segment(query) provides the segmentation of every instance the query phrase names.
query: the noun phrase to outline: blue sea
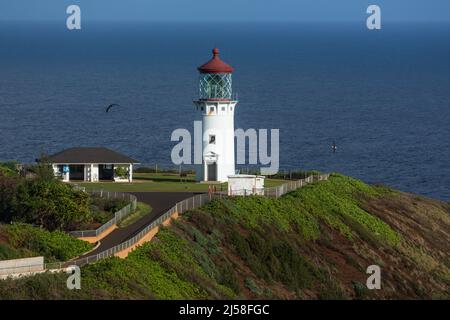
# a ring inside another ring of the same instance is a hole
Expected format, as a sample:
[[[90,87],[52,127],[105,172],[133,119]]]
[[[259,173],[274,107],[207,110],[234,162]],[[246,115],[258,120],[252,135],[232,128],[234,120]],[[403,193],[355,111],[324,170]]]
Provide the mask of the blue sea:
[[[30,164],[41,152],[52,153],[73,146],[105,146],[135,157],[144,164],[172,167],[170,152],[175,143],[170,141],[171,132],[178,127],[193,130],[193,121],[196,116],[192,102],[198,94],[196,67],[210,59],[213,46],[221,48],[221,57],[235,68],[233,84],[239,98],[235,119],[237,128],[280,128],[280,167],[285,170],[298,169],[316,169],[328,172],[336,171],[373,183],[381,183],[404,190],[450,201],[450,24],[384,24],[380,31],[368,31],[363,23],[295,24],[217,23],[84,23],[82,31],[67,31],[64,20],[59,23],[0,23],[0,160],[16,160]],[[121,106],[105,114],[105,107],[115,102]],[[330,149],[334,140],[338,148],[336,154]]]

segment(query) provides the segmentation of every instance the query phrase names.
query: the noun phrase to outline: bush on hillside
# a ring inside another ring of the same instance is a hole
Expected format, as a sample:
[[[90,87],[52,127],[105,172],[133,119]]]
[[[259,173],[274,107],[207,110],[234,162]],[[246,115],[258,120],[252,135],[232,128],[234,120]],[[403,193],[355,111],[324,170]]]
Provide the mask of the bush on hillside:
[[[110,199],[93,195],[92,195],[90,199],[90,209],[92,216],[93,222],[104,224],[113,217],[114,217],[114,213],[118,211],[128,205],[129,203],[128,201],[121,199]]]
[[[17,191],[19,184],[19,179],[14,177],[8,177],[0,174],[0,221],[4,221],[9,222],[12,218],[12,203]]]
[[[26,180],[20,183],[14,196],[11,202],[12,219],[16,221],[34,224],[41,226],[49,230],[71,230],[75,228],[79,225],[88,223],[93,219],[89,207],[89,196],[84,192],[75,190],[69,185],[55,181],[48,181],[40,179],[34,180]]]
[[[17,164],[16,162],[3,162],[5,163],[0,163],[0,176],[13,177],[18,175]]]
[[[56,178],[51,164],[50,164],[48,156],[44,153],[42,153],[40,158],[38,159],[36,164],[28,168],[28,172],[29,171],[35,174],[38,178],[38,179],[46,181],[52,181],[56,180]]]
[[[52,179],[39,177],[31,179],[18,176],[7,176],[0,174],[0,222],[4,222],[8,223],[12,221],[34,224],[45,228],[48,230],[62,230],[66,231],[79,230],[93,228],[110,220],[117,211],[129,204],[126,200],[118,199],[110,199],[93,196],[81,191],[73,189],[71,185],[61,182],[56,179]]]
[[[76,239],[60,231],[55,231],[51,232],[25,224],[16,224],[0,225],[0,232],[8,239],[7,244],[0,244],[0,259],[10,259],[24,257],[41,255],[45,257],[46,262],[59,261],[65,261],[78,256],[86,252],[93,247],[92,245],[84,241]]]

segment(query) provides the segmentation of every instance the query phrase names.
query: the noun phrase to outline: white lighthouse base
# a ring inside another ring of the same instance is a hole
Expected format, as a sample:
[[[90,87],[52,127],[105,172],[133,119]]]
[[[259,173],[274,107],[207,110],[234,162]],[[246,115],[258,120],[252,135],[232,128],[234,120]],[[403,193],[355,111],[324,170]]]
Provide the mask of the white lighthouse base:
[[[220,157],[212,152],[204,156],[202,165],[197,165],[196,174],[196,180],[202,182],[215,182],[220,183],[228,181],[228,176],[235,174],[235,168],[234,163],[229,164],[225,163],[221,163]]]
[[[237,101],[228,100],[222,101],[194,101],[198,111],[200,111],[202,118],[202,163],[197,165],[196,170],[196,180],[207,182],[228,182],[228,176],[235,174],[235,159],[234,136],[234,111]]]

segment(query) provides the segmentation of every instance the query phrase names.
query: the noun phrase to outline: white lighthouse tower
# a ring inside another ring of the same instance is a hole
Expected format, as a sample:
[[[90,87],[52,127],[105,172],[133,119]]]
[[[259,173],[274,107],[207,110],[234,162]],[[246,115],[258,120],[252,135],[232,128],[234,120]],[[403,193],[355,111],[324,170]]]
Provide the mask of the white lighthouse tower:
[[[203,132],[202,145],[202,165],[197,165],[196,172],[196,177],[198,181],[217,181],[224,182],[228,181],[228,176],[235,174],[234,120],[234,114],[237,101],[232,98],[232,76],[233,68],[224,62],[219,57],[219,50],[215,47],[212,59],[198,68],[200,73],[199,82],[199,99],[194,101],[197,111],[202,115],[202,128]]]

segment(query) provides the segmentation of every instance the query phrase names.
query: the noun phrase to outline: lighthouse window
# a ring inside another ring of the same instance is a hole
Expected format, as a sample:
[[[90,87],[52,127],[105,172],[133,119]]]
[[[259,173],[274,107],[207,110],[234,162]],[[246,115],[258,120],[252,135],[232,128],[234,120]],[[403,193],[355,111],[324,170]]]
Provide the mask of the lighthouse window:
[[[204,111],[204,107],[201,107],[201,111]]]
[[[215,109],[214,107],[210,107],[210,113],[212,113],[216,110]]]
[[[234,108],[230,107],[230,111],[234,110],[232,109]]]
[[[225,111],[225,107],[222,107],[222,111]]]
[[[215,144],[216,139],[215,135],[210,135],[209,138],[209,144]]]

